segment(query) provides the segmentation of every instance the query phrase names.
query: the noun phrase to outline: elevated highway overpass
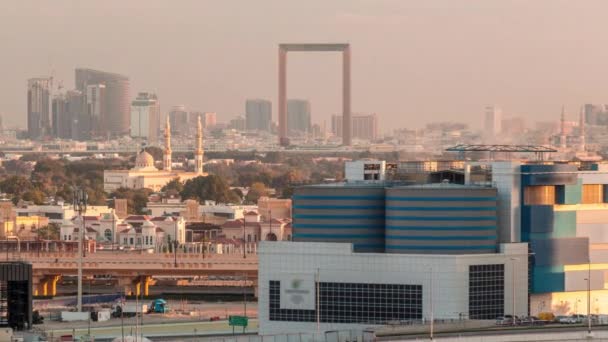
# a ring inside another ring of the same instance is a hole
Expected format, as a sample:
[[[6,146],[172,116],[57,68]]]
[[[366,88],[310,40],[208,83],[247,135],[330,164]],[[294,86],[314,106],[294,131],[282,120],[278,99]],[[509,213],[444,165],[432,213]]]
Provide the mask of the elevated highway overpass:
[[[197,276],[220,275],[244,275],[250,280],[254,281],[254,288],[256,287],[258,270],[258,258],[256,254],[248,254],[244,259],[243,255],[233,254],[213,254],[209,255],[195,254],[177,254],[177,260],[174,254],[141,254],[134,252],[106,252],[102,253],[92,253],[83,258],[83,276],[108,275],[116,278],[122,291],[127,294],[141,294],[147,295],[154,276],[192,277]],[[35,295],[53,296],[57,294],[56,287],[61,277],[77,275],[78,261],[76,252],[22,252],[16,258],[32,263],[33,269],[33,290]]]

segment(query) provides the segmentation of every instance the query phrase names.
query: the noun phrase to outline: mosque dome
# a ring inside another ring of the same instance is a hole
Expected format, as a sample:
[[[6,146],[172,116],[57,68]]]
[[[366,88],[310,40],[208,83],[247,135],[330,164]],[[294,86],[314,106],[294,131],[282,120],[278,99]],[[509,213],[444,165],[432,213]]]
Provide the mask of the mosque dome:
[[[135,163],[135,169],[140,170],[149,169],[156,169],[154,166],[154,159],[151,154],[150,154],[144,150],[143,150],[137,155]]]

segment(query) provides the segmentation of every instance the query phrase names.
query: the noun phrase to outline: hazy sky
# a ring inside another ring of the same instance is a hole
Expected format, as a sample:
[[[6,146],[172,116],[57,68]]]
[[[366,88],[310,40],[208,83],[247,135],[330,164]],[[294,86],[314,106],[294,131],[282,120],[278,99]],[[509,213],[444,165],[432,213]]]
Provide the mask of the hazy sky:
[[[352,51],[352,112],[377,112],[383,131],[396,127],[417,127],[431,121],[463,120],[479,127],[484,104],[496,103],[506,114],[523,115],[532,120],[558,119],[561,105],[565,104],[571,118],[575,118],[579,106],[585,102],[608,103],[608,36],[606,32],[607,1],[512,0],[444,1],[422,0],[140,0],[54,1],[0,0],[0,110],[6,122],[26,126],[26,79],[52,73],[67,88],[74,87],[74,67],[87,67],[122,73],[130,77],[132,98],[139,90],[158,93],[164,112],[174,104],[183,104],[192,109],[217,112],[221,122],[243,113],[245,98],[266,98],[272,100],[274,121],[277,114],[277,44],[285,42],[350,42]],[[290,53],[288,60],[288,97],[311,99],[314,121],[320,122],[341,111],[341,56],[337,53]]]

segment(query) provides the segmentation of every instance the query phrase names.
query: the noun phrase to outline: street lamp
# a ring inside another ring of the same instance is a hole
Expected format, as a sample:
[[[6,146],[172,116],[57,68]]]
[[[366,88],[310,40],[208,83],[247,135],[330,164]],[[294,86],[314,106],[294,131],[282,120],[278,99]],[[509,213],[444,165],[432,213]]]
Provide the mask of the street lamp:
[[[513,323],[512,323],[515,327],[516,323],[515,306],[515,261],[519,260],[515,258],[514,258],[510,258],[512,266],[511,272],[512,284],[512,319]]]
[[[81,188],[75,188],[73,192],[73,206],[74,210],[78,212],[79,217],[82,222],[82,227],[79,228],[78,241],[78,272],[77,287],[78,291],[77,302],[77,311],[82,313],[82,266],[83,258],[82,260],[83,252],[83,233],[85,229],[85,223],[83,213],[86,213],[88,196],[87,192]]]
[[[112,220],[112,251],[114,251],[116,235],[115,237],[115,209],[113,209],[111,210]]]
[[[246,211],[244,208],[243,213],[243,258],[246,259]]]
[[[174,229],[175,227],[174,238],[174,267],[176,268],[178,267],[177,262],[177,248],[178,244],[177,240],[178,228],[178,222],[176,218],[174,222],[175,222]]]
[[[591,310],[590,303],[591,305],[590,294],[590,290],[591,282],[590,284],[591,278],[591,261],[589,261],[588,268],[588,277],[584,279],[587,281],[587,312],[588,334],[591,334],[591,315],[590,317]]]

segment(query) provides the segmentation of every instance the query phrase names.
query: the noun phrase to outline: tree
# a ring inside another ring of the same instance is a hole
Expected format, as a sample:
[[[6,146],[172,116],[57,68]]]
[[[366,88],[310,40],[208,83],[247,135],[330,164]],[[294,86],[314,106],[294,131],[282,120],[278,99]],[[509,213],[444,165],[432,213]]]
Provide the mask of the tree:
[[[109,196],[118,199],[127,199],[127,206],[129,214],[147,214],[144,210],[146,206],[148,201],[148,197],[153,191],[147,188],[134,190],[126,188],[119,188]]]
[[[256,204],[259,198],[263,196],[267,196],[268,195],[268,191],[266,187],[263,183],[257,182],[253,183],[248,192],[245,198],[245,202],[249,204]]]
[[[30,201],[37,205],[41,205],[44,204],[45,200],[45,194],[41,191],[37,189],[31,189],[33,190],[29,190],[24,193],[23,192],[22,199],[25,201]]]
[[[286,187],[285,189],[284,187],[281,193],[281,198],[284,199],[288,199],[292,198],[292,197],[294,193],[294,188],[292,187]]]
[[[12,176],[3,180],[0,184],[0,191],[12,195],[12,200],[14,204],[17,204],[20,199],[21,199],[23,194],[28,191],[33,189],[33,185],[26,177],[20,176]]]
[[[179,192],[183,191],[184,187],[184,185],[180,180],[179,178],[175,178],[162,187],[161,191],[165,192],[171,190],[173,190]]]
[[[224,179],[216,175],[211,175],[207,176],[201,176],[188,180],[184,185],[183,190],[180,194],[183,199],[194,199],[202,203],[207,200],[215,201],[217,203],[238,203],[239,199],[234,192],[231,191]]]
[[[37,232],[38,236],[40,239],[49,240],[59,240],[60,238],[60,227],[58,224],[54,223],[50,223],[49,225],[39,228]]]

